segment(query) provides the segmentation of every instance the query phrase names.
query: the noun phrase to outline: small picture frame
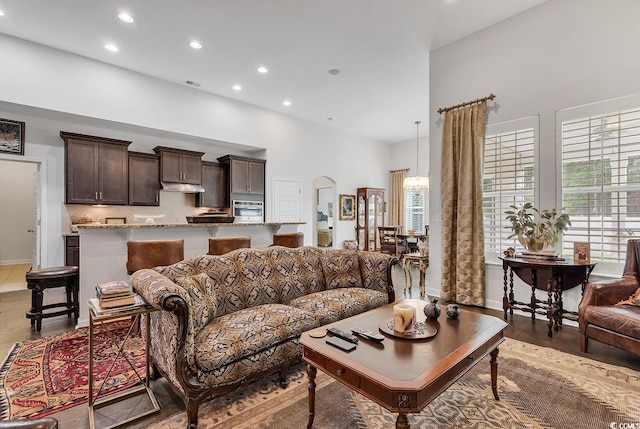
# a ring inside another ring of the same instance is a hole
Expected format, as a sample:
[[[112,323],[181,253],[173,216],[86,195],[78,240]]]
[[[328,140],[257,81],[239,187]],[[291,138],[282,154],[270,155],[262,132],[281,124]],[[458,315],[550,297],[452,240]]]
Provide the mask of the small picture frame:
[[[574,263],[590,263],[590,242],[574,242]]]
[[[340,214],[339,219],[342,220],[355,220],[355,195],[340,194],[339,205]]]
[[[0,153],[6,153],[18,155],[24,155],[24,142],[25,124],[24,122],[0,118]]]
[[[117,225],[126,224],[126,217],[108,217],[106,218],[105,219],[105,224],[113,225]]]

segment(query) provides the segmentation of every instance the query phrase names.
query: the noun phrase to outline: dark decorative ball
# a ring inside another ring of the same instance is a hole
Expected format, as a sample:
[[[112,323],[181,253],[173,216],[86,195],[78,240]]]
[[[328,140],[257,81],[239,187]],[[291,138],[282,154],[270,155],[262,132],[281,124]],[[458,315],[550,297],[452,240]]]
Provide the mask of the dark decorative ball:
[[[460,309],[458,305],[454,304],[449,304],[446,309],[446,313],[448,317],[448,318],[453,319],[458,319],[458,318],[460,314]]]
[[[426,304],[423,311],[428,320],[437,320],[441,314],[441,310],[439,305],[436,303],[438,303],[438,299],[433,299],[431,302]]]

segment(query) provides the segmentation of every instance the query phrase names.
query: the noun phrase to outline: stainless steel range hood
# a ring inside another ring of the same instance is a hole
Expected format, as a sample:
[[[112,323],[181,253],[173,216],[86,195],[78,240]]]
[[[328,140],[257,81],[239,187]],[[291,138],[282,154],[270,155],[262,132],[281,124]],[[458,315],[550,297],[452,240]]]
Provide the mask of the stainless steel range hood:
[[[205,192],[205,189],[200,185],[180,183],[170,182],[161,182],[162,190],[165,191],[177,192],[188,193],[194,193]]]

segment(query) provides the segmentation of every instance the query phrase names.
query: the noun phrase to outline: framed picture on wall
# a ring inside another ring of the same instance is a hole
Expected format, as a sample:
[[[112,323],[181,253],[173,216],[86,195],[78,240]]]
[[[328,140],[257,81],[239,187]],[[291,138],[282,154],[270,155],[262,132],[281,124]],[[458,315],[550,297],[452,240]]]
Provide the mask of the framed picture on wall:
[[[574,263],[590,263],[590,243],[586,242],[574,242]]]
[[[23,122],[6,119],[0,119],[0,153],[7,153],[19,155],[24,155],[24,141],[25,123]]]
[[[355,220],[355,195],[340,194],[339,205],[340,203],[340,220]]]

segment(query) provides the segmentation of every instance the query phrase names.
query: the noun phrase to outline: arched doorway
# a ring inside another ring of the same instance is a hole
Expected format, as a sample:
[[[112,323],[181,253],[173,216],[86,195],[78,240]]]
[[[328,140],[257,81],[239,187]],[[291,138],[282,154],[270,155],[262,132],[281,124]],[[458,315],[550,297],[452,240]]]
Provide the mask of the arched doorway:
[[[320,176],[313,180],[314,197],[313,202],[314,206],[312,212],[315,213],[313,229],[313,245],[320,247],[327,248],[335,246],[335,224],[337,206],[336,203],[336,185],[334,180],[325,176]]]

